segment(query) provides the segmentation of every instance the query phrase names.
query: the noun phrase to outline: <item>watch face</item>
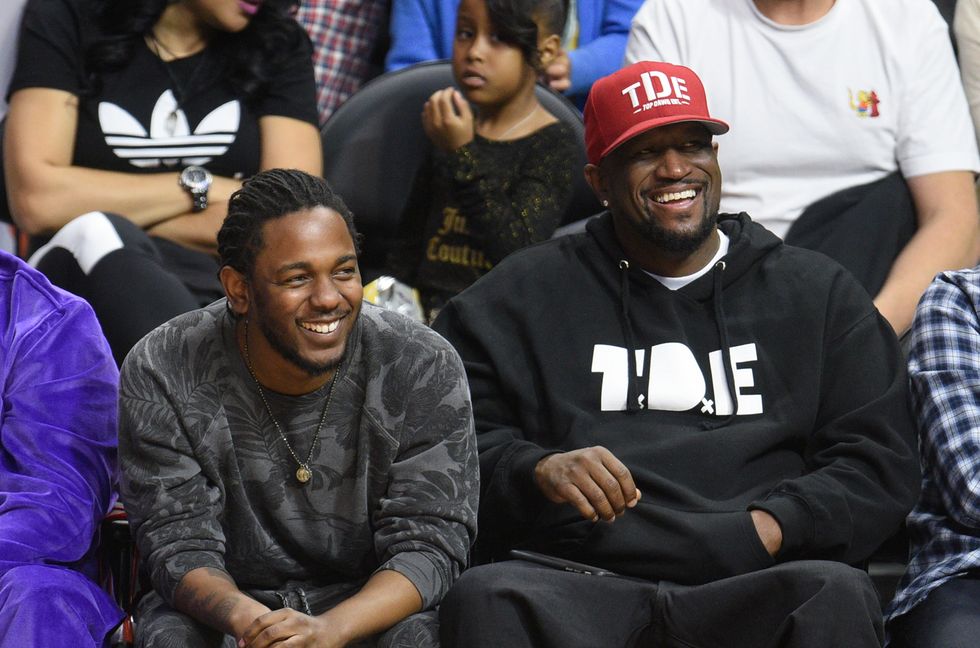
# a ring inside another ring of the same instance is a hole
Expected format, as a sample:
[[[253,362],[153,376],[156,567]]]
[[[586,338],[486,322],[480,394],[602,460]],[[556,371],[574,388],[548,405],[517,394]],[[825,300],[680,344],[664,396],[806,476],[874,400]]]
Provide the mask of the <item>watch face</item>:
[[[184,186],[191,190],[205,190],[209,187],[211,180],[210,173],[202,167],[196,166],[191,166],[184,169],[181,174],[181,181]]]

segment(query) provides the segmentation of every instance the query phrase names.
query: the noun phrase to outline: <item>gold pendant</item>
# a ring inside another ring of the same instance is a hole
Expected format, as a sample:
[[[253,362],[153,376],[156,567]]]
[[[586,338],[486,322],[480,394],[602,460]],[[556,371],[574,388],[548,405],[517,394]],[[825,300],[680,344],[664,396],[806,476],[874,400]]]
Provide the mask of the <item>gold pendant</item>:
[[[297,469],[295,473],[296,477],[299,482],[304,484],[310,480],[312,476],[311,470],[305,465],[300,465]]]

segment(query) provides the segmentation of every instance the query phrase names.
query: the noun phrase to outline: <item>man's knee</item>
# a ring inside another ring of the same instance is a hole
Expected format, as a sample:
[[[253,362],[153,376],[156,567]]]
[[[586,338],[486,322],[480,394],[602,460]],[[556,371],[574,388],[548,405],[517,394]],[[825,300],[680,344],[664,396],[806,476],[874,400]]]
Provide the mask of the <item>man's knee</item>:
[[[445,616],[447,613],[456,614],[470,610],[476,610],[485,609],[499,594],[502,588],[506,588],[509,580],[507,576],[507,570],[500,565],[484,565],[471,568],[463,572],[460,577],[449,591],[440,606],[440,614]]]
[[[53,604],[62,599],[70,592],[88,585],[83,575],[60,568],[44,565],[24,565],[7,570],[0,578],[0,606],[21,606],[33,601],[44,601],[48,604]]]
[[[860,600],[878,609],[879,605],[874,586],[868,574],[864,571],[836,561],[807,560],[785,563],[771,569],[786,569],[801,586],[828,596],[837,596],[845,600]]]
[[[83,574],[66,568],[48,565],[24,565],[7,570],[0,578],[0,646],[50,646],[63,645],[66,637],[72,637],[72,645],[91,646],[101,645],[106,634],[117,624],[122,613],[103,590]]]

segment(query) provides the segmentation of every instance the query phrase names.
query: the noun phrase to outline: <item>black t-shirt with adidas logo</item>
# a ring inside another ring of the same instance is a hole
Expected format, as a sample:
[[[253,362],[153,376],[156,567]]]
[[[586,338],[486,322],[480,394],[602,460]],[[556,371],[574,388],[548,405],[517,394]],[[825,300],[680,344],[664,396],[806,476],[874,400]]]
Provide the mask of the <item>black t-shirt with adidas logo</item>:
[[[166,64],[146,45],[136,45],[131,62],[124,69],[102,75],[94,96],[90,90],[84,65],[84,50],[100,36],[93,19],[96,4],[91,0],[31,0],[25,10],[17,64],[10,88],[11,94],[23,88],[42,87],[63,90],[80,97],[79,116],[73,163],[79,166],[125,172],[175,171],[191,164],[204,165],[217,175],[229,177],[249,177],[259,169],[260,149],[258,118],[267,115],[286,116],[317,124],[314,79],[308,39],[289,56],[288,63],[261,95],[247,104],[223,80],[212,49]]]

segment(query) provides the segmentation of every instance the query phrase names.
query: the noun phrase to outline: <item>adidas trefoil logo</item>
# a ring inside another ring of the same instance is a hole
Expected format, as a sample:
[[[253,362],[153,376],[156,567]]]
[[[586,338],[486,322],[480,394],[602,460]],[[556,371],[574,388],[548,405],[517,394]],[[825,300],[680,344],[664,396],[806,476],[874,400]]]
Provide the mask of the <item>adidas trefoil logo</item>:
[[[120,106],[107,102],[99,103],[99,121],[107,144],[117,156],[140,168],[167,167],[180,167],[206,164],[216,157],[224,154],[235,140],[241,122],[241,107],[239,101],[233,100],[218,107],[203,118],[192,133],[184,111],[180,109],[172,91],[168,89],[158,98],[152,113],[149,134],[138,120]]]

